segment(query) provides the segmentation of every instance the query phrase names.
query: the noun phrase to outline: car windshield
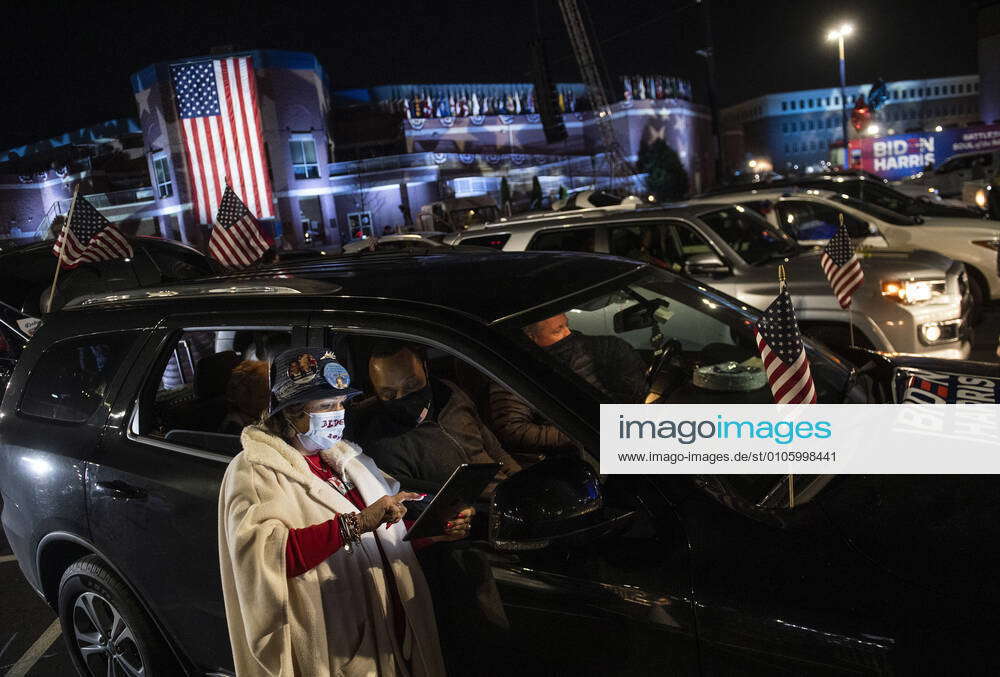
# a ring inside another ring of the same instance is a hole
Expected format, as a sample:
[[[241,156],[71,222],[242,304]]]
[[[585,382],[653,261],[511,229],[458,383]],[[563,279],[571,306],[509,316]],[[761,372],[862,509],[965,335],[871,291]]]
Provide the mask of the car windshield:
[[[731,207],[702,214],[698,217],[707,225],[750,265],[759,265],[778,257],[795,256],[799,250],[798,245],[790,236],[772,226],[756,212],[741,205]]]
[[[648,269],[636,281],[582,295],[572,301],[553,304],[532,314],[514,326],[533,342],[540,369],[551,370],[554,366],[581,387],[592,390],[602,402],[614,403],[658,402],[665,403],[768,403],[773,401],[754,339],[754,324],[757,312],[726,296],[662,270]],[[809,356],[819,402],[842,402],[850,371],[831,354],[809,345]]]
[[[911,226],[915,224],[915,219],[911,216],[907,216],[871,203],[862,201],[851,197],[845,194],[838,194],[831,199],[837,202],[847,205],[892,225]]]

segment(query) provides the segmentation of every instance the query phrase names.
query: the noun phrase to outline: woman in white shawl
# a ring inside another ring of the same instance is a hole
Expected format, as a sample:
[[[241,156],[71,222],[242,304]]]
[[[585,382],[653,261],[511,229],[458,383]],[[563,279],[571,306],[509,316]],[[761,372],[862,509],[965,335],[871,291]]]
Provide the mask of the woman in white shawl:
[[[227,468],[220,495],[219,526],[220,562],[227,619],[237,676],[435,676],[445,674],[432,603],[425,578],[410,543],[402,540],[406,532],[403,501],[421,498],[419,494],[399,491],[399,483],[381,471],[358,446],[342,439],[345,400],[360,392],[350,387],[350,376],[332,353],[310,348],[293,348],[278,355],[271,366],[271,405],[267,416],[258,426],[248,426],[242,433],[243,450]],[[456,515],[436,540],[456,540],[469,534],[472,508]]]

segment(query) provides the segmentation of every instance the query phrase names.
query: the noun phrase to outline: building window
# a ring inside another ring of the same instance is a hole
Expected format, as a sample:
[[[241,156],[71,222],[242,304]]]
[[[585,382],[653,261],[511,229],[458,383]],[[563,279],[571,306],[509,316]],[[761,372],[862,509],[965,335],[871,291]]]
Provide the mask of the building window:
[[[973,91],[974,91],[978,92],[979,88],[979,83],[977,82],[975,83],[973,83]]]
[[[812,98],[808,99],[808,105],[811,109],[814,105],[814,99],[810,99]]]
[[[781,105],[782,112],[787,110],[787,101],[783,101]]]
[[[915,96],[915,90],[910,88],[909,93],[910,98],[914,98]]]
[[[799,100],[799,108],[801,109],[805,109],[805,100],[803,99],[804,100]]]
[[[917,93],[918,97],[924,97],[924,89],[922,88],[918,88]]]
[[[782,131],[783,133],[787,133],[788,131],[788,124],[786,123],[782,123]]]
[[[839,96],[835,97],[834,98],[834,105],[840,106],[839,105],[841,104],[841,100]]]
[[[891,94],[893,99],[896,100],[898,100],[899,96],[899,94],[898,90],[893,90]]]
[[[294,175],[297,180],[310,179],[318,179],[320,176],[316,153],[315,141],[311,134],[294,134],[290,140],[290,146]]]
[[[158,198],[163,199],[173,195],[172,184],[168,157],[164,154],[153,158],[154,181],[156,185]]]
[[[940,95],[940,86],[935,86],[934,89],[934,95],[936,96]]]

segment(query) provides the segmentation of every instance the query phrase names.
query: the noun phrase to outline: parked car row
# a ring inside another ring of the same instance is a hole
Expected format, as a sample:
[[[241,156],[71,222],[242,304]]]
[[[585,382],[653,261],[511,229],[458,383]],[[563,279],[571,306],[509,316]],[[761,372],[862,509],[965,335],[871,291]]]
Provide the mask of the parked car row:
[[[988,534],[999,520],[993,480],[961,478],[798,477],[796,507],[788,508],[787,476],[670,476],[641,474],[600,477],[591,469],[599,455],[599,406],[611,399],[527,338],[524,327],[564,313],[572,330],[625,339],[648,366],[647,386],[657,382],[660,402],[771,403],[769,387],[705,388],[694,375],[698,368],[737,361],[761,370],[752,329],[759,311],[691,276],[734,281],[735,292],[765,299],[778,255],[796,272],[806,252],[750,209],[727,205],[694,205],[644,213],[566,216],[571,221],[535,224],[537,231],[468,232],[507,243],[544,241],[547,249],[650,253],[649,232],[685,254],[680,270],[591,253],[405,252],[276,264],[267,269],[163,286],[89,294],[46,316],[16,364],[0,405],[0,489],[3,527],[25,577],[59,615],[67,647],[81,674],[104,674],[112,660],[144,676],[233,674],[216,553],[219,482],[240,441],[213,428],[224,399],[219,391],[233,365],[283,343],[334,349],[353,374],[352,387],[372,392],[363,364],[375,341],[391,337],[425,346],[430,369],[450,369],[470,394],[505,388],[569,437],[580,455],[539,462],[498,486],[483,539],[466,544],[488,561],[505,617],[504,652],[480,651],[473,672],[487,674],[904,674],[997,669],[993,646],[1000,592],[988,566],[966,567],[970,552],[995,562],[1000,540]],[[846,350],[862,371],[808,339],[804,340],[820,403],[906,402],[918,375],[947,383],[965,376],[998,388],[998,366]],[[901,323],[951,317],[946,309],[961,302],[961,264],[910,254],[875,258],[881,275],[929,275],[945,281],[937,296],[912,305],[883,297]],[[178,355],[192,368],[193,384],[166,378]],[[961,399],[953,387],[942,401]]]

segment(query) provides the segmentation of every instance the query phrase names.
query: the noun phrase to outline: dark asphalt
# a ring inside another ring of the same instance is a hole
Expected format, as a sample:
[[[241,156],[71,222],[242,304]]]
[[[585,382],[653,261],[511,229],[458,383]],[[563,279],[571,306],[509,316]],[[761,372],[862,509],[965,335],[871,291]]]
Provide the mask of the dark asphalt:
[[[28,585],[22,575],[16,562],[6,560],[11,553],[4,534],[0,529],[0,676],[6,677],[13,666],[45,632],[55,619],[55,615]],[[61,634],[41,655],[25,674],[31,677],[71,677],[74,673]],[[993,362],[998,361],[995,351],[1000,328],[1000,304],[995,304],[988,308],[981,323],[976,327],[975,342],[972,359]]]

